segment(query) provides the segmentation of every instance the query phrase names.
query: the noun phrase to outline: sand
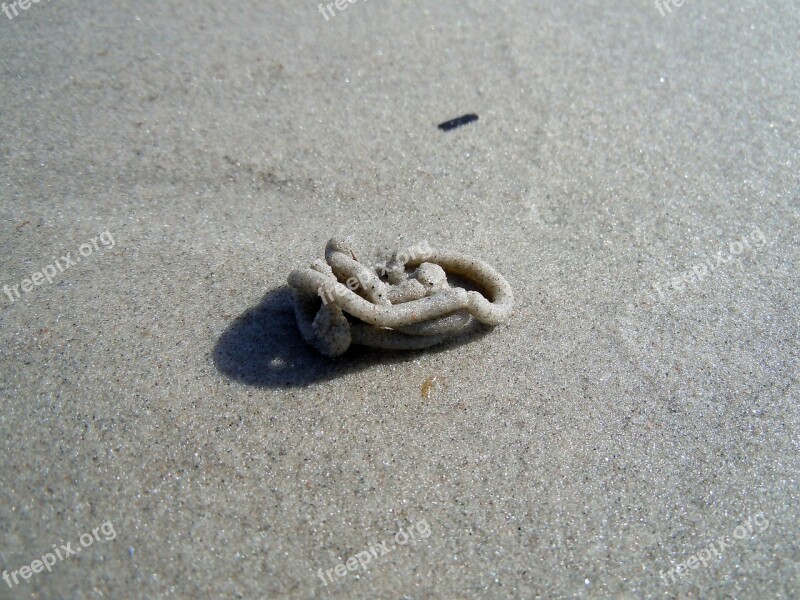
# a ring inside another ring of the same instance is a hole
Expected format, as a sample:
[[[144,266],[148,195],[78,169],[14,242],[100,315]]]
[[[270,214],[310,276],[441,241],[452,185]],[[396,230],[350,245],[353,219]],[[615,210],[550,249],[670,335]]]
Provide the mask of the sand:
[[[795,1],[686,2],[662,11],[651,2],[483,2],[362,0],[321,13],[316,2],[56,1],[31,4],[10,20],[0,12],[0,186],[2,218],[0,292],[0,568],[19,583],[0,581],[0,598],[800,598],[800,421],[798,371],[800,196],[800,8]],[[422,242],[483,258],[510,281],[517,305],[510,320],[491,331],[426,352],[386,353],[355,349],[339,360],[324,359],[305,346],[294,324],[285,278],[318,257],[332,235],[354,235],[365,257],[376,261],[398,246]],[[445,133],[436,125],[472,112],[480,119]]]

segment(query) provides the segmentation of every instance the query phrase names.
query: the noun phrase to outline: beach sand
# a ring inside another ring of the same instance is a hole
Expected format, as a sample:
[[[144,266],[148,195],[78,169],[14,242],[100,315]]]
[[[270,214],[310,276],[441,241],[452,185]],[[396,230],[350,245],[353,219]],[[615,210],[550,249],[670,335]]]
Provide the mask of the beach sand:
[[[0,293],[0,568],[19,582],[0,582],[0,598],[800,598],[800,421],[798,371],[800,196],[800,5],[789,1],[716,3],[691,0],[663,11],[649,2],[485,2],[360,0],[327,10],[310,1],[145,2],[52,0],[0,17],[0,186],[2,219]],[[517,299],[512,319],[492,331],[427,352],[383,354],[357,348],[336,361],[319,357],[299,339],[285,285],[289,272],[320,256],[329,237],[349,234],[374,261],[402,244],[420,241],[483,258],[508,278]],[[480,119],[445,133],[436,125],[471,112]],[[43,572],[34,562],[71,544],[72,551]]]

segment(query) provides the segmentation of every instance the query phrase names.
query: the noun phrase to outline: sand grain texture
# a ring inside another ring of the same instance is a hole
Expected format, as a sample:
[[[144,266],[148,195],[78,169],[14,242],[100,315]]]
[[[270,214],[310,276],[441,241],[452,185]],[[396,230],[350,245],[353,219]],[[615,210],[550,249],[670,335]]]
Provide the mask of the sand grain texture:
[[[0,252],[0,285],[15,285],[107,230],[114,247],[102,247],[13,302],[0,292],[0,568],[13,571],[110,520],[116,533],[11,589],[0,580],[0,598],[800,598],[798,299],[800,220],[800,6],[792,1],[687,2],[663,18],[651,2],[360,1],[326,21],[313,2],[55,1],[33,4],[11,21],[0,13]],[[394,248],[422,240],[484,259],[506,277],[515,292],[515,315],[488,334],[426,353],[379,355],[363,350],[333,362],[308,350],[295,328],[285,277],[317,256],[330,236],[349,234],[377,261]],[[431,533],[325,585],[318,574],[424,520]],[[659,576],[724,536],[735,543],[707,565],[691,569],[669,586]],[[759,513],[770,525],[736,540],[736,528]],[[480,120],[444,133],[436,125],[469,112]]]

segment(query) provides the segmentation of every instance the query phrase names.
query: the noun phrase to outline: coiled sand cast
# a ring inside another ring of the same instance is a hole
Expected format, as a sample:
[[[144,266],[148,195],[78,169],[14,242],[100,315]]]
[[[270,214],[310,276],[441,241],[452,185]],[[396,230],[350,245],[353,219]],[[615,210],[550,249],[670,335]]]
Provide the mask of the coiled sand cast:
[[[477,322],[490,326],[501,324],[509,318],[513,307],[513,293],[507,281],[486,262],[458,253],[430,248],[425,242],[396,253],[388,264],[380,269],[369,268],[357,260],[350,238],[334,237],[327,243],[324,260],[318,259],[307,268],[296,269],[289,275],[288,282],[291,287],[297,324],[305,341],[325,356],[336,357],[344,353],[352,343],[375,348],[394,350],[413,350],[431,347],[459,334]],[[487,294],[448,285],[447,274],[456,275],[469,281]]]

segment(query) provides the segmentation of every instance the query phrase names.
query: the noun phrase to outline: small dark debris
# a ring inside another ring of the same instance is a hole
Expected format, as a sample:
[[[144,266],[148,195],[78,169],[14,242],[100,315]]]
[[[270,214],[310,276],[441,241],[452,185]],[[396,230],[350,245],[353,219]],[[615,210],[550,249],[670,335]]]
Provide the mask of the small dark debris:
[[[478,115],[474,114],[466,114],[459,117],[442,123],[438,125],[438,128],[444,131],[449,131],[456,128],[461,126],[478,120]]]

